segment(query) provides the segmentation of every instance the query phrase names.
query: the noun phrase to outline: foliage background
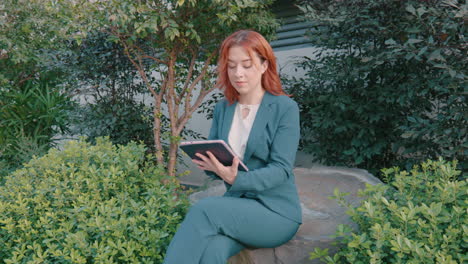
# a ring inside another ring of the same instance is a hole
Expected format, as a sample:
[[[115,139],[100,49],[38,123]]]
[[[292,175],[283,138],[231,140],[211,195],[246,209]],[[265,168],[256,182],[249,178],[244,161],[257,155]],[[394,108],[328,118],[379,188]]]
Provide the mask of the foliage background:
[[[76,107],[72,113],[71,133],[75,135],[84,135],[93,143],[97,137],[108,136],[114,144],[125,144],[131,141],[142,141],[150,149],[154,147],[152,133],[151,106],[145,106],[146,88],[138,78],[138,74],[131,63],[125,55],[121,46],[117,43],[109,41],[109,35],[104,32],[95,32],[88,35],[86,39],[79,45],[73,41],[73,47],[67,59],[68,63],[67,68],[70,74],[67,79],[67,85],[74,88],[75,100],[80,100],[80,105]]]
[[[60,54],[66,51],[67,44],[64,37],[68,33],[69,27],[66,21],[53,10],[46,8],[43,0],[5,0],[0,3],[0,182],[4,173],[20,166],[22,162],[28,161],[35,154],[39,155],[44,153],[56,143],[55,135],[67,132],[69,123],[67,111],[73,107],[70,96],[61,84],[65,73],[61,63]],[[69,14],[70,10],[64,9],[62,15]]]
[[[423,160],[440,156],[450,159],[458,159],[460,168],[466,168],[468,115],[466,96],[466,72],[468,66],[465,23],[463,18],[467,13],[467,5],[462,1],[388,1],[353,0],[349,1],[302,1],[306,18],[317,24],[310,33],[310,40],[319,48],[315,54],[300,61],[297,66],[307,71],[305,77],[286,79],[286,85],[300,104],[303,136],[301,144],[304,149],[314,154],[317,160],[327,164],[365,168],[378,175],[379,168],[397,165],[409,168]]]

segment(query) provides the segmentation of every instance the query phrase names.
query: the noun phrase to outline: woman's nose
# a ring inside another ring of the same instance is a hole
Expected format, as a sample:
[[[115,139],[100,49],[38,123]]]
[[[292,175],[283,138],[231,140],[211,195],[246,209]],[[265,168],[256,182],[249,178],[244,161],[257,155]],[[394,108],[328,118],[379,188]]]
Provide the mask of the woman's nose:
[[[243,76],[244,72],[242,67],[241,66],[237,66],[235,70],[235,75],[239,77]]]

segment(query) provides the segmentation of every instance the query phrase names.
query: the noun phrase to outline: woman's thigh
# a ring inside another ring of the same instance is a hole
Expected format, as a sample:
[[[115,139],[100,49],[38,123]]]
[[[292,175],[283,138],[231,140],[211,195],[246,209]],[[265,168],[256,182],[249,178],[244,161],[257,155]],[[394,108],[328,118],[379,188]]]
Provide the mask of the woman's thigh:
[[[276,213],[267,208],[256,200],[244,198],[226,197],[208,197],[193,205],[191,210],[201,210],[208,218],[210,222],[216,229],[219,234],[228,236],[246,245],[256,247],[276,247],[290,240],[297,231],[299,224]]]

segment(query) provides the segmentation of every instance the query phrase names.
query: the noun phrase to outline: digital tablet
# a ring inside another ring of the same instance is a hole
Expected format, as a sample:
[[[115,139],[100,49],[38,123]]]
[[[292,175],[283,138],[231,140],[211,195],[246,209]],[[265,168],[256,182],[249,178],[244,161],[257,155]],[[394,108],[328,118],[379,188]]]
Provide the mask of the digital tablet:
[[[198,140],[196,141],[185,141],[180,143],[180,148],[189,156],[193,159],[201,160],[194,154],[198,153],[202,154],[206,156],[206,152],[209,151],[225,166],[231,166],[234,157],[237,156],[227,144],[222,140]],[[249,171],[246,165],[239,159],[239,163],[238,170],[245,171]]]

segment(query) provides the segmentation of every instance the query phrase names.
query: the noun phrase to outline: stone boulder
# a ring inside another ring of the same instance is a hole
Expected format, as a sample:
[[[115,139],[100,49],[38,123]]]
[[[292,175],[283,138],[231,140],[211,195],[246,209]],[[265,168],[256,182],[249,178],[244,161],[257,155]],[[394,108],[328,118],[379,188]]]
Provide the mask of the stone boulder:
[[[303,168],[295,168],[294,172],[301,202],[303,217],[303,223],[292,240],[282,246],[274,248],[245,249],[238,254],[230,259],[230,264],[281,264],[285,263],[289,264],[320,263],[309,260],[309,253],[316,247],[325,248],[329,248],[330,252],[335,252],[336,248],[332,244],[334,239],[331,237],[339,224],[347,224],[353,226],[349,216],[345,213],[346,209],[342,207],[334,200],[329,198],[337,187],[341,192],[348,192],[351,194],[347,198],[348,202],[354,205],[358,205],[360,198],[357,197],[358,190],[365,188],[365,184],[370,184],[374,185],[382,182],[364,170],[355,169],[319,166],[321,167]],[[195,193],[190,196],[191,201],[194,202],[202,198],[210,196],[221,196],[225,191],[224,185],[220,180],[219,183],[210,186],[207,190]]]

